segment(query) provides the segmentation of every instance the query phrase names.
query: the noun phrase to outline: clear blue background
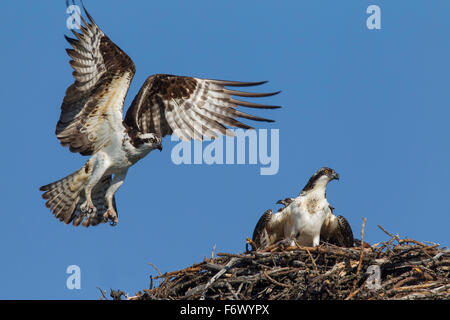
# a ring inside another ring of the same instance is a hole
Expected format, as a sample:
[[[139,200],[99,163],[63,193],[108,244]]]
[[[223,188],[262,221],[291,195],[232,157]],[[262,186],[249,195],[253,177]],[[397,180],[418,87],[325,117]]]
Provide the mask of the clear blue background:
[[[450,147],[449,143],[450,1],[231,1],[84,1],[87,8],[104,32],[134,60],[137,70],[126,101],[127,107],[148,75],[162,73],[245,81],[270,80],[268,84],[254,90],[268,91],[283,90],[280,95],[263,99],[267,103],[283,105],[282,109],[271,111],[249,110],[259,115],[277,119],[274,124],[256,124],[262,127],[280,129],[280,170],[276,176],[261,176],[257,165],[174,165],[170,159],[173,142],[166,138],[163,153],[154,152],[130,170],[124,185],[117,193],[119,224],[114,228],[107,225],[86,229],[62,224],[48,212],[38,187],[63,177],[82,166],[87,159],[60,146],[53,132],[66,88],[73,82],[63,34],[67,34],[65,3],[61,1],[10,1],[2,3],[0,16],[2,72],[0,79],[1,101],[1,148],[0,299],[95,299],[101,297],[97,287],[107,290],[120,288],[131,295],[149,285],[149,275],[158,275],[151,263],[164,273],[183,268],[210,256],[214,244],[217,252],[241,252],[259,216],[268,208],[276,208],[275,201],[298,193],[315,170],[324,165],[332,167],[341,174],[341,181],[330,184],[327,197],[338,213],[346,216],[359,238],[363,217],[367,218],[364,238],[372,243],[388,239],[377,225],[401,236],[437,242],[444,246],[449,244]],[[81,267],[81,290],[67,290],[65,269],[72,263]],[[366,8],[371,4],[380,5],[382,13],[382,30],[368,30]]]

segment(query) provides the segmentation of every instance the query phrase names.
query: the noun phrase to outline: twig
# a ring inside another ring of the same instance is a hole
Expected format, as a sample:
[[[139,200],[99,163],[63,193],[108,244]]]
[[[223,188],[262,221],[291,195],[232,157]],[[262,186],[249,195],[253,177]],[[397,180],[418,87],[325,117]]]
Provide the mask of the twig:
[[[346,300],[351,300],[360,290],[360,288],[357,288],[357,289],[351,292],[345,299]]]
[[[357,279],[360,272],[362,264],[363,257],[364,251],[364,231],[366,219],[365,217],[363,220],[361,232],[361,248],[359,261],[358,266],[356,272],[356,277]]]
[[[363,259],[364,251],[364,231],[366,219],[365,217],[363,220],[361,231],[361,244],[359,260],[358,265],[356,270],[355,279],[354,279],[352,292],[350,294],[345,300],[349,300],[353,298],[359,291],[359,287],[358,289],[356,288],[358,280],[358,278],[361,268]]]
[[[211,255],[211,257],[210,261],[213,262],[214,260],[214,253],[216,248],[216,244],[214,244]]]
[[[158,272],[160,278],[161,276],[162,278],[162,275],[160,271],[155,265],[151,263],[146,263],[151,266]]]
[[[160,273],[161,274],[153,279],[167,278],[165,279],[170,278],[176,276],[180,274],[192,272],[197,272],[201,270],[202,269],[199,265],[195,265],[184,269],[171,272],[162,274]]]
[[[397,236],[390,233],[384,229],[381,225],[377,225],[383,232],[392,238],[396,238]]]
[[[290,288],[291,286],[277,281],[269,276],[266,271],[263,271],[263,274],[268,280],[276,285],[287,288]]]
[[[307,248],[305,248],[307,253],[308,253],[309,256],[313,265],[314,269],[317,275],[318,273],[319,275],[319,272],[316,264],[315,261],[310,252]]]
[[[435,288],[431,290],[433,293],[437,293],[441,291],[450,289],[450,284],[446,284],[446,285],[441,286],[437,288]]]
[[[239,300],[239,297],[238,296],[234,291],[230,283],[228,282],[227,281],[226,285],[228,289],[231,293],[233,296],[235,300]]]
[[[407,239],[402,239],[398,241],[400,244],[405,243],[412,243],[425,247],[429,247],[423,243],[420,242],[412,239],[406,238]]]
[[[204,295],[211,284],[213,283],[221,276],[233,266],[238,260],[238,258],[234,257],[225,265],[226,266],[214,276],[210,279],[203,289],[203,293],[200,299],[200,300],[204,300]]]
[[[308,248],[306,247],[301,247],[297,240],[295,239],[294,238],[294,242],[295,244],[297,249],[302,249],[306,250],[307,253],[309,257],[310,258],[313,265],[314,269],[317,275],[319,272],[316,264],[314,259],[311,254]]]
[[[99,287],[96,288],[100,290],[102,297],[101,295],[100,300],[104,300],[102,299],[108,300],[106,296],[105,297],[106,291],[106,290],[104,291]]]
[[[422,284],[416,285],[406,286],[402,287],[394,288],[389,291],[393,292],[400,292],[417,290],[424,289],[428,289],[438,284],[438,282],[434,281],[435,282],[430,282]]]
[[[400,240],[398,234],[396,235],[394,235],[385,230],[384,228],[379,225],[378,226],[383,232],[391,237],[391,239],[389,241],[385,243],[383,247],[388,247],[394,240],[398,241]],[[389,247],[388,250],[390,250]]]
[[[253,259],[256,257],[252,255],[235,254],[225,253],[219,253],[221,252],[217,253],[217,256],[224,257],[235,257],[241,259]]]

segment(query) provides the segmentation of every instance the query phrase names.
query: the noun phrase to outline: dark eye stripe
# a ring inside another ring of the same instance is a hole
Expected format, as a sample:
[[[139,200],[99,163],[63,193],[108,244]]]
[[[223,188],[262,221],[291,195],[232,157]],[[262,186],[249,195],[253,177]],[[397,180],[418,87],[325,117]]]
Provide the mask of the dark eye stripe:
[[[153,138],[145,138],[140,140],[144,143],[148,143],[148,142],[152,143],[156,143],[157,141],[157,139]]]

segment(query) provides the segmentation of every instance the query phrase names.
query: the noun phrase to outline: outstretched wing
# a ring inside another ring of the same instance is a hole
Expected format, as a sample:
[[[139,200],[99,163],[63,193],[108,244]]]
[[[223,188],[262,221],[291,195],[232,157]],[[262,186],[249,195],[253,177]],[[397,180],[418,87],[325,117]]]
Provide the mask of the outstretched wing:
[[[286,199],[279,200],[275,203],[278,204],[280,204],[284,206],[285,207],[280,207],[278,211],[279,212],[283,210],[292,203],[295,199],[296,198],[284,198]]]
[[[61,108],[61,114],[56,129],[56,134],[62,146],[69,146],[70,151],[88,155],[97,151],[109,142],[112,131],[119,130],[122,125],[123,111],[123,102],[129,86],[135,72],[135,66],[131,59],[104,34],[84,8],[89,23],[82,17],[80,17],[85,26],[81,26],[81,33],[71,30],[77,39],[66,37],[67,41],[72,45],[73,49],[65,49],[72,59],[70,63],[74,70],[73,74],[75,81],[67,90]]]
[[[346,247],[353,247],[354,243],[354,239],[353,232],[350,225],[346,219],[346,218],[342,216],[338,216],[337,219],[338,219],[338,223],[337,240],[340,245]]]
[[[252,237],[252,240],[257,247],[259,250],[259,248],[263,248],[269,245],[270,243],[270,238],[268,233],[267,226],[272,218],[273,214],[272,210],[270,209],[266,211],[265,211],[258,221],[254,229]]]
[[[265,211],[258,221],[254,229],[252,240],[257,248],[263,248],[275,243],[285,238],[285,234],[284,232],[286,225],[292,223],[292,212],[290,208],[284,208],[284,209],[274,214],[271,209]]]
[[[145,133],[157,133],[162,137],[174,133],[182,140],[203,140],[203,136],[214,138],[221,134],[226,135],[233,135],[232,130],[227,130],[227,126],[248,129],[252,129],[252,127],[237,121],[238,117],[259,121],[273,122],[273,120],[266,119],[247,114],[238,110],[238,106],[267,109],[280,108],[276,106],[271,106],[236,100],[231,96],[252,97],[265,97],[279,93],[249,93],[227,89],[226,86],[242,87],[259,85],[266,82],[237,82],[158,74],[148,78],[133,101],[125,116],[125,123]]]
[[[321,236],[322,240],[335,245],[343,247],[354,247],[354,239],[352,230],[350,225],[344,216],[335,216],[331,213],[330,213],[323,225],[321,231]]]

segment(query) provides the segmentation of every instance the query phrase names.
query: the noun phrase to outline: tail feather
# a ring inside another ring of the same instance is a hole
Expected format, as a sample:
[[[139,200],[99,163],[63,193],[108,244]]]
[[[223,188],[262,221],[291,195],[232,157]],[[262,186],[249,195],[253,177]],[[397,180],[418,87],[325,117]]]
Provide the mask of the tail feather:
[[[57,181],[41,187],[39,191],[44,191],[43,199],[47,200],[46,205],[59,220],[65,222],[66,224],[71,222],[73,218],[73,214],[80,199],[80,194],[84,192],[84,187],[87,182],[89,175],[85,172],[84,167],[64,178]]]
[[[90,173],[86,166],[57,181],[41,187],[40,190],[44,192],[42,195],[43,199],[47,200],[46,205],[54,215],[58,219],[66,224],[73,223],[74,226],[78,226],[84,221],[83,226],[96,225],[105,222],[103,216],[108,208],[105,196],[107,190],[111,184],[111,175],[104,177],[94,188],[91,195],[93,203],[97,209],[96,215],[90,219],[84,219],[88,216],[81,211],[80,207],[86,199],[84,189],[88,181]],[[115,204],[115,199],[113,198],[114,209],[117,211]]]

